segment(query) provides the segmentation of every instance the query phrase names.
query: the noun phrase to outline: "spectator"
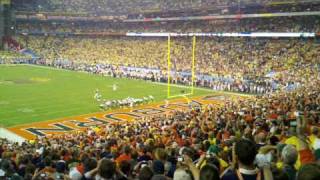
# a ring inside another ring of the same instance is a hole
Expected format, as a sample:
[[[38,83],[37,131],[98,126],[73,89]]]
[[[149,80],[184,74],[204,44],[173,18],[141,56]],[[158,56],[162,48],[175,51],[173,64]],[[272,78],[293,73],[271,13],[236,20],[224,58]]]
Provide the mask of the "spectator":
[[[141,180],[151,180],[154,174],[153,173],[150,167],[146,166],[144,167],[142,167],[140,171],[138,179]]]
[[[101,159],[98,163],[97,167],[94,169],[86,173],[85,176],[87,178],[93,178],[97,180],[108,179],[116,179],[116,167],[115,163],[107,159]]]
[[[319,179],[320,175],[320,168],[318,164],[307,164],[305,165],[298,171],[296,180],[315,180]]]
[[[201,168],[200,173],[200,180],[220,180],[220,178],[219,174],[220,174],[218,169],[215,165],[211,164],[206,164],[205,166]]]
[[[235,144],[234,149],[234,153],[232,156],[233,159],[236,160],[235,165],[238,166],[238,169],[232,170],[233,169],[228,169],[224,175],[223,173],[222,180],[242,179],[246,180],[255,179],[259,179],[263,178],[263,177],[262,173],[254,166],[255,155],[256,157],[257,152],[255,143],[249,140],[245,139],[241,139]]]
[[[124,146],[123,148],[123,152],[116,160],[117,163],[121,163],[123,161],[129,161],[131,160],[131,156],[130,151],[131,153],[131,148],[128,146]]]
[[[296,162],[298,157],[298,153],[296,149],[291,145],[286,145],[282,151],[282,159],[284,164],[283,167],[283,171],[288,175],[289,179],[290,180],[294,180],[296,176],[296,170],[294,166]]]

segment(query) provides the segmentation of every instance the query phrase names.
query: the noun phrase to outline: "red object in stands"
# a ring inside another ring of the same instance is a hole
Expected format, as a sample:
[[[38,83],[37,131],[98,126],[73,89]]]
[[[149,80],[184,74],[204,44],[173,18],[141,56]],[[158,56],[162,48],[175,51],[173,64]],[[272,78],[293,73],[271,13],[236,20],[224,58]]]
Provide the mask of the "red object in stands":
[[[3,40],[4,44],[8,46],[11,50],[19,51],[24,48],[16,41],[16,40],[9,36],[5,36],[4,38],[3,36]]]

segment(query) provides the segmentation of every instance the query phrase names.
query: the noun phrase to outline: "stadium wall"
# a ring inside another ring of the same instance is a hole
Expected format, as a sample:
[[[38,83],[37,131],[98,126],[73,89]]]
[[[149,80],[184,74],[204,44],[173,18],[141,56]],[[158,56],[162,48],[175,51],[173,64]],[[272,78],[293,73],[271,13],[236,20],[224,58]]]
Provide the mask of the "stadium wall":
[[[0,41],[1,41],[0,45],[0,49],[5,49],[6,37],[10,37],[14,35],[15,35],[15,25],[16,23],[15,12],[12,8],[10,4],[10,1],[4,0],[6,1],[1,0],[3,1],[0,1]]]
[[[3,38],[4,36],[4,10],[3,12],[4,8],[2,4],[0,4],[0,50],[3,50],[4,46]]]

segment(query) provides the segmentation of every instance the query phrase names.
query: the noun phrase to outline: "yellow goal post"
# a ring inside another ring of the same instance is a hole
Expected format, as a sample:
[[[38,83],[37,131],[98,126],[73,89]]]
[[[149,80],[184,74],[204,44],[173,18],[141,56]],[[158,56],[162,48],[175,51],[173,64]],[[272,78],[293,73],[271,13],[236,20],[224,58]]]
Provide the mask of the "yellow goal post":
[[[190,92],[182,94],[172,95],[171,92],[171,53],[171,37],[169,33],[167,43],[167,77],[167,98],[169,99],[179,97],[184,97],[189,96],[194,94],[195,78],[195,60],[196,42],[196,36],[193,36],[192,41],[192,58],[191,77],[191,87],[189,87],[190,91]]]

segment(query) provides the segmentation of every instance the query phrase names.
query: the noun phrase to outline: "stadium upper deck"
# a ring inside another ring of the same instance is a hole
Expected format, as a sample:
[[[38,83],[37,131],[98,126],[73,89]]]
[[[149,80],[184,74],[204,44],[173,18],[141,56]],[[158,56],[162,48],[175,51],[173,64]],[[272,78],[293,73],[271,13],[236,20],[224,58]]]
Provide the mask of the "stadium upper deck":
[[[35,12],[40,12],[75,15],[88,16],[118,16],[123,15],[129,18],[141,18],[166,17],[192,15],[225,14],[248,13],[276,12],[314,11],[319,10],[319,5],[320,1],[316,0],[311,1],[309,0],[282,1],[276,0],[261,0],[257,1],[249,0],[230,0],[226,1],[220,0],[183,0],[185,1],[175,0],[166,1],[160,0],[93,0],[89,1],[73,0],[64,1],[46,0],[13,0],[12,4],[16,11],[23,14]]]

